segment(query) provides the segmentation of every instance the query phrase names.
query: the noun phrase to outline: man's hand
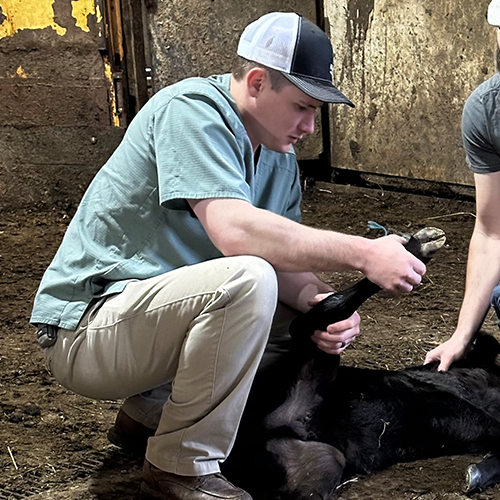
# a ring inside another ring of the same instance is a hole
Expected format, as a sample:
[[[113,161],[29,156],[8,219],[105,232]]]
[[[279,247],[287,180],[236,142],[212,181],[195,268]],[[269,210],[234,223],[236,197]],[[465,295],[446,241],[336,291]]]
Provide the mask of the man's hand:
[[[460,360],[464,357],[471,345],[459,338],[452,337],[426,354],[425,364],[436,361],[441,361],[438,367],[438,371],[447,371],[453,362]]]
[[[419,284],[426,271],[426,267],[424,263],[419,260],[404,248],[405,241],[402,237],[395,235],[389,235],[372,241],[372,247],[370,252],[366,256],[366,263],[363,270],[368,279],[388,291],[396,294],[412,292],[414,286]]]
[[[356,337],[360,332],[359,326],[360,322],[360,316],[356,311],[351,317],[339,322],[329,325],[325,331],[316,330],[311,338],[317,345],[320,349],[329,354],[341,354]],[[311,307],[330,295],[329,293],[317,294],[314,299],[308,303]]]

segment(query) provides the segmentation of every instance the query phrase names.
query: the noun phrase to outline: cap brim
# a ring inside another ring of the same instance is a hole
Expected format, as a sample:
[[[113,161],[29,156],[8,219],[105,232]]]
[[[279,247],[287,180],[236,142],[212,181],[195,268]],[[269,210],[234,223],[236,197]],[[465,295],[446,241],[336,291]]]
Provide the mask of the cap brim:
[[[489,24],[495,27],[500,27],[500,6],[499,4],[495,4],[492,2],[489,7],[487,16],[487,20]]]
[[[320,101],[335,104],[345,104],[352,107],[355,107],[353,103],[341,92],[329,82],[323,81],[305,77],[300,77],[283,72],[280,73],[302,91],[311,97]]]

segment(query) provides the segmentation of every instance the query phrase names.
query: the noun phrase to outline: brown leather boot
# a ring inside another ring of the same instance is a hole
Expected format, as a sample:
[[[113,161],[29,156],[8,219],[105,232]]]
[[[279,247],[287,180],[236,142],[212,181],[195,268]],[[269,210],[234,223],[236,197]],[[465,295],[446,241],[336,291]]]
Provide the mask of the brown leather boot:
[[[117,415],[114,426],[108,431],[107,437],[110,442],[116,446],[131,454],[144,456],[147,445],[148,438],[154,435],[155,431],[147,427],[128,416],[121,408]]]
[[[201,476],[182,476],[160,470],[145,460],[143,470],[143,482],[141,486],[141,493],[149,498],[164,500],[252,500],[251,496],[243,490],[234,486],[220,474],[213,474]]]

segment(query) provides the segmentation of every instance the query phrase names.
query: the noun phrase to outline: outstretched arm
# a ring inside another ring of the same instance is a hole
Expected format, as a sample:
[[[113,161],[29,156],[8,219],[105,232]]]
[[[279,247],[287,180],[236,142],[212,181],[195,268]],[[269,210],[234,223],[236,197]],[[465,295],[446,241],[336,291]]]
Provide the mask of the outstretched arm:
[[[476,196],[476,207],[477,217],[469,248],[465,292],[459,315],[457,326],[451,338],[427,354],[425,362],[440,361],[439,370],[447,370],[453,362],[463,357],[474,339],[476,333],[480,328],[490,306],[490,300],[493,289],[500,281],[500,172],[485,174],[475,174]]]
[[[261,257],[271,263],[277,271],[292,272],[306,272],[358,270],[381,287],[395,293],[408,292],[419,283],[426,269],[424,264],[404,248],[405,239],[395,235],[387,236],[376,240],[308,227],[262,209],[257,208],[245,201],[233,199],[207,199],[205,200],[190,200],[190,204],[214,245],[226,256],[237,255],[255,255]]]

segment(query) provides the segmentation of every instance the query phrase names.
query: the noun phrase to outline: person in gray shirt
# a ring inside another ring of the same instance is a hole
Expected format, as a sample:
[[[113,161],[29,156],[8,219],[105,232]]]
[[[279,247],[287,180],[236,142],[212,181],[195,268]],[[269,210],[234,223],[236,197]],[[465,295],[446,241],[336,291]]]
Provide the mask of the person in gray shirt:
[[[467,163],[474,174],[476,194],[476,221],[469,248],[465,292],[456,328],[450,339],[429,352],[426,357],[426,362],[439,361],[439,370],[447,370],[453,362],[459,360],[466,354],[483,322],[491,304],[500,319],[500,84],[500,73],[497,73],[474,90],[465,103],[462,120],[462,131]],[[488,7],[488,23],[497,28],[499,48],[500,46],[500,0],[492,0]]]

